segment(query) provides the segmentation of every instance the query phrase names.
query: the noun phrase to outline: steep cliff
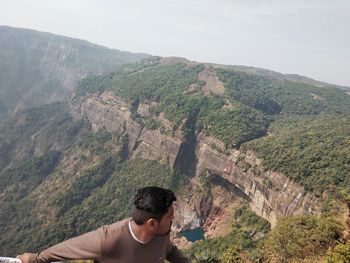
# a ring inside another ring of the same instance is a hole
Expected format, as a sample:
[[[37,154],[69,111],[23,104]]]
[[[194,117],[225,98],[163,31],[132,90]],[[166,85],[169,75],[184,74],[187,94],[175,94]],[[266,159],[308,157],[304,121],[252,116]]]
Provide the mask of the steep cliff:
[[[317,213],[319,200],[311,194],[306,192],[303,187],[292,181],[281,173],[266,171],[260,165],[261,161],[251,151],[248,156],[241,154],[240,150],[233,149],[225,153],[219,151],[224,147],[224,143],[219,140],[201,133],[196,134],[193,157],[189,151],[180,152],[181,146],[187,143],[185,137],[166,135],[156,129],[152,130],[142,126],[132,119],[131,105],[127,103],[121,98],[110,92],[104,92],[100,94],[93,94],[82,97],[74,97],[69,101],[71,115],[77,119],[85,117],[89,120],[94,131],[105,129],[110,132],[126,133],[129,139],[128,143],[129,155],[132,158],[138,157],[160,161],[174,167],[175,161],[181,153],[187,158],[195,161],[195,168],[192,175],[192,185],[180,200],[180,214],[175,223],[183,229],[203,226],[212,207],[212,202],[202,190],[196,192],[194,189],[201,176],[205,176],[214,183],[217,176],[234,190],[232,192],[244,199],[248,200],[253,211],[275,225],[277,218],[289,215],[307,213]],[[249,163],[249,167],[256,167],[256,169],[244,169],[242,163]],[[142,105],[138,107],[145,108]]]
[[[132,114],[130,110],[131,106],[118,97],[109,92],[103,92],[105,93],[91,95],[84,97],[73,97],[70,102],[70,112],[75,119],[87,118],[91,124],[93,131],[106,130],[111,133],[115,132],[125,134],[128,139],[128,154],[130,158],[134,158],[138,157],[160,161],[162,163],[166,163],[173,167],[176,158],[178,154],[181,143],[181,139],[167,135],[161,134],[159,130],[151,130],[144,127],[132,119]]]

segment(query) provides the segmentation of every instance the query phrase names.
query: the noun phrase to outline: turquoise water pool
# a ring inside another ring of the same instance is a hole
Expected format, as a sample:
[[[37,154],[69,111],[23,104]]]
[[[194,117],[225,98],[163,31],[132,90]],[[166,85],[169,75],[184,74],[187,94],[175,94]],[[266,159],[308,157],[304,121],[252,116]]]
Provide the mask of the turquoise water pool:
[[[197,229],[193,229],[179,232],[179,236],[183,236],[188,240],[192,242],[199,240],[205,239],[204,238],[204,233],[205,233],[203,228],[195,228]]]

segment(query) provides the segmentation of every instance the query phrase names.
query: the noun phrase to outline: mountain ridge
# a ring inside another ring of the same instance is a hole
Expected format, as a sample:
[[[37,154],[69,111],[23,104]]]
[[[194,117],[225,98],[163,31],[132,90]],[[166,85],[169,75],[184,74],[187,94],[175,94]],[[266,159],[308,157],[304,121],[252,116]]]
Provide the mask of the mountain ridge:
[[[4,118],[21,109],[40,105],[57,101],[62,101],[67,94],[73,90],[77,82],[84,77],[93,74],[101,74],[113,71],[123,64],[128,63],[135,62],[149,56],[144,54],[136,54],[114,50],[85,41],[27,29],[21,29],[4,26],[0,26],[0,62],[0,92],[2,95],[0,98],[0,117]]]
[[[21,31],[33,34],[37,34],[45,36],[51,36],[57,38],[63,38],[69,40],[77,41],[80,42],[84,42],[87,44],[100,47],[106,49],[111,50],[115,50],[119,52],[126,53],[132,55],[141,55],[145,57],[150,56],[152,56],[150,54],[142,53],[138,53],[127,51],[123,51],[115,48],[111,48],[103,45],[94,43],[87,40],[82,39],[74,37],[70,37],[63,35],[52,33],[53,32],[44,31],[33,29],[21,27],[16,27],[5,25],[0,25],[0,29],[3,31],[7,30],[10,31],[10,30]]]

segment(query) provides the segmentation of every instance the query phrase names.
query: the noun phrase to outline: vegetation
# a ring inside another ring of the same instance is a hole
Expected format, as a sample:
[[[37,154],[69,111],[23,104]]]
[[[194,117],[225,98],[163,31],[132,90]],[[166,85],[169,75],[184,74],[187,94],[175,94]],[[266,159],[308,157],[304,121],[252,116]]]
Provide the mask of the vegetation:
[[[254,149],[262,159],[265,167],[270,170],[276,170],[282,172],[304,186],[306,190],[315,192],[319,197],[326,189],[337,188],[338,195],[347,196],[350,192],[350,139],[350,115],[340,115],[336,116],[325,115],[317,118],[303,117],[291,117],[277,121],[272,125],[270,130],[273,135],[245,144],[244,149]]]
[[[350,242],[348,241],[347,243],[343,244],[339,244],[331,250],[326,252],[325,261],[327,263],[346,263],[350,262]]]
[[[249,138],[249,142],[243,145],[243,151],[254,150],[263,161],[263,166],[267,169],[281,172],[304,186],[306,190],[312,191],[319,196],[327,189],[336,188],[338,194],[345,196],[350,193],[349,184],[350,167],[348,162],[350,149],[349,141],[350,135],[350,97],[342,90],[316,87],[312,85],[288,81],[280,81],[265,77],[231,70],[217,69],[220,79],[224,82],[227,95],[232,99],[253,108],[262,113],[264,117],[271,121],[267,132],[272,135],[253,140]],[[257,120],[252,118],[252,123],[260,125]]]
[[[160,65],[156,60],[152,63],[147,63],[125,66],[116,72],[100,77],[92,77],[84,79],[78,86],[78,92],[81,94],[97,92],[105,90],[113,90],[119,95],[131,102],[137,100],[142,101],[146,100],[153,101],[159,101],[166,96],[183,92],[189,85],[196,82],[197,73],[203,68],[200,66],[187,67],[185,63],[178,63],[166,65]]]
[[[253,249],[254,243],[250,236],[248,232],[243,231],[238,229],[232,231],[228,236],[222,237],[207,239],[195,242],[191,248],[184,253],[193,260],[193,262],[199,263],[200,262],[215,262],[219,261],[223,254],[232,247],[238,248],[240,250],[245,249],[243,250],[248,250]]]
[[[266,220],[258,216],[253,212],[249,208],[247,205],[245,205],[238,207],[234,212],[233,218],[234,220],[234,227],[239,227],[239,228],[243,227],[245,230],[257,232],[261,232],[264,234],[268,233],[270,230],[270,223]]]
[[[122,219],[128,216],[130,210],[132,197],[138,188],[149,185],[155,185],[169,188],[176,190],[183,179],[181,175],[170,170],[168,166],[160,165],[155,161],[139,160],[136,160],[123,163],[116,167],[115,172],[103,183],[98,188],[92,188],[97,185],[95,180],[81,180],[77,181],[80,191],[74,192],[74,196],[64,193],[61,200],[72,200],[69,207],[65,206],[65,202],[58,202],[57,204],[60,209],[61,216],[55,221],[43,228],[36,224],[31,226],[31,228],[23,228],[23,224],[32,218],[28,215],[25,220],[21,220],[18,229],[22,230],[12,238],[2,243],[2,249],[11,255],[17,252],[14,250],[31,250],[35,251],[47,246],[52,245],[63,240],[89,231],[105,224],[109,224]],[[104,169],[108,169],[108,164],[104,164],[107,165]],[[81,200],[78,202],[73,202],[76,200]]]
[[[337,89],[323,88],[307,84],[290,81],[283,81],[275,80],[271,77],[267,77],[231,70],[218,69],[217,72],[220,78],[223,82],[228,96],[234,100],[254,108],[266,114],[271,115],[285,114],[304,115],[314,115],[322,113],[349,113],[350,109],[350,98],[345,94],[344,90]]]
[[[152,111],[158,113],[164,110],[168,119],[178,125],[181,121],[191,111],[190,106],[183,106],[187,103],[186,97],[183,93],[191,84],[198,85],[197,75],[204,68],[200,65],[188,66],[184,63],[178,63],[166,65],[160,64],[156,60],[151,63],[138,64],[134,66],[125,66],[115,73],[99,77],[93,77],[85,79],[79,84],[78,90],[79,94],[98,92],[107,90],[111,90],[131,103],[131,110],[136,110],[140,101],[155,101],[160,104]]]
[[[279,220],[276,227],[264,237],[255,240],[249,233],[244,230],[244,227],[234,228],[232,232],[224,237],[203,240],[195,242],[191,248],[184,252],[195,262],[220,262],[224,263],[243,262],[247,263],[254,262],[279,262],[283,263],[294,262],[346,262],[349,258],[349,243],[343,244],[338,244],[341,239],[342,226],[338,221],[331,217],[326,217],[320,218],[308,215],[298,216],[287,217]],[[239,208],[235,213],[234,217],[241,213]]]
[[[68,238],[88,231],[101,225],[111,223],[128,216],[132,196],[138,187],[149,185],[158,185],[177,190],[187,184],[186,178],[176,171],[172,171],[167,165],[160,165],[157,161],[136,160],[124,161],[128,140],[128,134],[115,134],[104,131],[92,133],[84,122],[76,122],[66,115],[63,107],[59,104],[55,104],[50,107],[43,107],[24,112],[8,121],[7,125],[2,127],[1,149],[12,148],[15,142],[25,147],[27,141],[31,142],[32,134],[39,133],[35,127],[40,127],[40,144],[48,146],[43,148],[43,154],[23,161],[19,159],[16,167],[4,170],[0,172],[1,191],[6,194],[0,197],[0,230],[2,234],[0,241],[0,254],[15,255],[23,251],[35,251]],[[37,199],[36,194],[40,194],[43,183],[52,188],[44,194],[49,198],[45,200]],[[65,177],[68,183],[65,189],[56,188],[55,181]],[[45,152],[45,149],[51,149],[54,144],[62,150],[63,154],[57,151]],[[46,219],[51,213],[55,216],[54,222]],[[38,202],[45,204],[43,209],[38,206]],[[13,154],[16,159],[18,154],[18,148]],[[56,133],[60,133],[60,140],[56,138]]]
[[[0,200],[0,229],[3,234],[2,234],[5,238],[1,240],[2,242],[6,241],[6,229],[10,222],[14,222],[21,221],[23,216],[28,212],[33,204],[26,198],[31,192],[43,182],[56,167],[60,159],[60,152],[51,152],[41,157],[34,157],[15,168],[6,170],[0,174],[0,192],[4,195]]]
[[[50,152],[45,155],[40,157],[34,157],[15,168],[10,169],[6,170],[1,174],[0,179],[0,191],[3,192],[7,187],[16,185],[15,192],[12,193],[11,198],[17,200],[21,198],[34,189],[37,185],[41,183],[47,175],[51,173],[59,161],[60,159],[60,152]]]
[[[195,123],[198,130],[204,130],[208,133],[224,141],[229,148],[233,143],[236,147],[241,143],[264,135],[268,126],[269,120],[255,109],[236,103],[236,108],[232,109],[222,110],[224,103],[223,98],[212,96],[209,97],[200,92],[195,93],[190,96],[184,92],[191,86],[196,86],[200,87],[204,84],[198,80],[198,73],[203,69],[203,65],[188,65],[184,63],[177,63],[166,65],[156,62],[151,64],[135,65],[133,69],[126,66],[115,73],[99,77],[93,77],[85,79],[81,82],[78,88],[79,94],[98,92],[109,90],[115,93],[131,103],[131,109],[134,113],[134,119],[145,126],[151,129],[156,129],[162,126],[155,120],[154,116],[157,116],[160,112],[164,112],[166,117],[172,122],[175,128],[181,127],[184,119],[190,120]],[[156,106],[151,107],[150,111],[154,117],[142,118],[135,112],[140,102],[146,101],[152,101],[157,102]],[[184,128],[183,132],[185,137],[189,131]]]
[[[220,258],[220,262],[225,263],[248,263],[252,262],[248,254],[242,249],[232,246],[224,252]]]
[[[0,149],[2,143],[10,145],[18,145],[25,149],[30,148],[29,145],[34,144],[43,152],[49,151],[57,145],[61,146],[64,148],[74,142],[76,138],[80,136],[80,133],[84,133],[90,126],[83,120],[74,121],[70,114],[67,112],[63,103],[54,103],[51,104],[29,109],[16,115],[10,119],[0,124]]]
[[[186,255],[191,258],[195,262],[250,262],[254,260],[258,243],[258,239],[254,237],[256,233],[261,233],[263,237],[270,229],[270,224],[265,220],[252,212],[247,205],[242,205],[233,212],[231,221],[232,227],[232,231],[227,235],[223,237],[213,238],[203,240],[195,242],[191,248],[185,251]]]
[[[206,115],[202,114],[199,124],[203,126],[204,130],[221,140],[225,142],[227,146],[232,147],[237,147],[243,142],[249,141],[258,137],[263,136],[266,132],[268,125],[268,120],[261,114],[255,110],[244,106],[238,107],[240,108],[229,110],[205,111]]]
[[[341,236],[342,227],[339,222],[332,218],[317,218],[313,216],[305,215],[301,216],[294,216],[285,218],[280,220],[275,228],[271,232],[263,243],[262,247],[262,251],[264,258],[267,262],[282,262],[280,263],[290,262],[294,259],[303,259],[310,256],[323,255],[328,249],[333,247]]]
[[[79,204],[94,191],[99,187],[105,184],[108,179],[114,170],[115,166],[115,161],[111,157],[102,161],[99,165],[95,166],[91,169],[87,170],[74,182],[72,186],[68,189],[58,198],[54,202],[59,208],[57,216],[60,216],[76,205]]]

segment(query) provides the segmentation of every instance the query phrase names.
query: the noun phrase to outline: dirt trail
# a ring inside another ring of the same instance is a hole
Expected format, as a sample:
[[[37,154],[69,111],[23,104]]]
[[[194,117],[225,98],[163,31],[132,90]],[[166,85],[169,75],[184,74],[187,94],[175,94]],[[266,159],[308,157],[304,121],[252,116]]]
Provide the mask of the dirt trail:
[[[213,93],[217,95],[224,95],[224,91],[225,92],[223,83],[220,81],[216,75],[215,69],[206,64],[204,69],[203,71],[199,73],[198,78],[199,80],[204,81],[206,82],[205,87],[204,85],[202,89],[207,96],[211,93]]]

